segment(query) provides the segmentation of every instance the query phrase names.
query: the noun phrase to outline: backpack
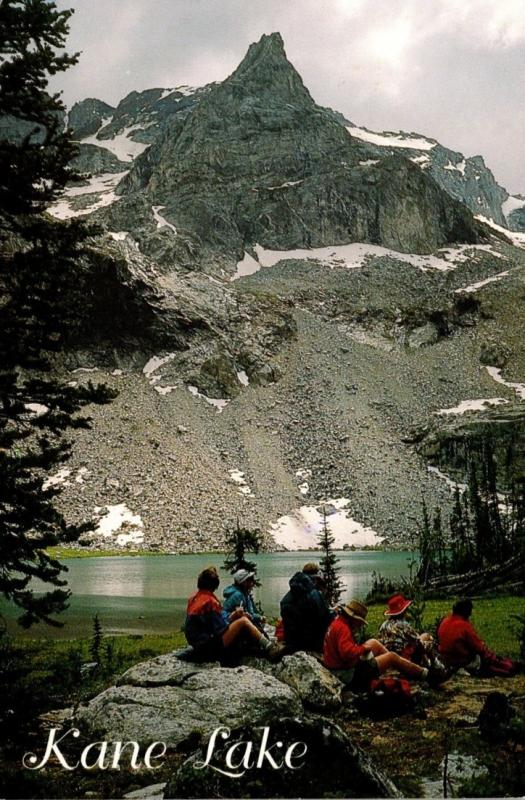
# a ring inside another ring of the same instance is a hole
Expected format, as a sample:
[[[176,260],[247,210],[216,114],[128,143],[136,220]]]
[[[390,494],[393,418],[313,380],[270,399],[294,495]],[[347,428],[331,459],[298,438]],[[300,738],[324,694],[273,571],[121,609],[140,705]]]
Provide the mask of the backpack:
[[[382,676],[371,681],[367,696],[360,701],[359,710],[371,718],[379,720],[410,713],[421,713],[416,697],[413,693],[410,682],[403,678],[392,676]]]
[[[482,658],[481,674],[485,677],[490,677],[494,676],[503,677],[511,677],[519,671],[519,668],[517,664],[509,658],[501,657],[494,655],[488,657]]]

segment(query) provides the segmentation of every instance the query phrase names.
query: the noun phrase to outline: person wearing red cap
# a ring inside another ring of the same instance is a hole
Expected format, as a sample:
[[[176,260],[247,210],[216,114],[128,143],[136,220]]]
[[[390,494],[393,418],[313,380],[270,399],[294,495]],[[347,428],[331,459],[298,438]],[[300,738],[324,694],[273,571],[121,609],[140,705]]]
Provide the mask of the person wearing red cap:
[[[387,608],[384,612],[386,619],[379,629],[378,638],[388,650],[396,653],[416,663],[421,663],[425,666],[429,666],[432,661],[433,638],[427,633],[419,634],[407,620],[406,615],[412,601],[405,598],[402,594],[398,593],[392,596],[387,603]]]
[[[436,676],[426,668],[419,666],[396,653],[390,652],[377,639],[370,639],[361,644],[356,643],[355,632],[366,624],[367,606],[357,600],[353,600],[340,607],[338,615],[329,627],[324,639],[323,656],[323,664],[343,682],[345,686],[354,690],[366,689],[372,680],[388,670],[393,669],[398,671],[407,678],[417,680],[426,680],[430,683],[437,684]]]

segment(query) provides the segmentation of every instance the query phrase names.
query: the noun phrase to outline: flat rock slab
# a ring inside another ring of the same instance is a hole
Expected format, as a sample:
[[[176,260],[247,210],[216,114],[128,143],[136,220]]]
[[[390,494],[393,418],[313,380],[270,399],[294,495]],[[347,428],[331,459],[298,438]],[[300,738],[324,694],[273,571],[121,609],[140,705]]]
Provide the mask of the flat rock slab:
[[[125,685],[146,687],[163,686],[180,686],[190,677],[204,670],[218,669],[218,662],[209,662],[195,663],[181,660],[172,652],[134,665],[117,680],[117,686]]]
[[[163,741],[172,749],[188,742],[195,742],[209,735],[219,726],[235,727],[249,721],[256,726],[279,716],[298,714],[302,709],[301,702],[293,690],[273,677],[247,667],[239,667],[234,669],[210,668],[183,662],[179,674],[175,665],[147,662],[129,671],[128,680],[136,680],[133,684],[123,684],[124,675],[121,679],[121,685],[109,688],[77,711],[76,722],[89,733],[111,741],[132,739],[145,747],[155,741]],[[170,685],[138,685],[137,680],[160,679],[161,669],[170,681]]]

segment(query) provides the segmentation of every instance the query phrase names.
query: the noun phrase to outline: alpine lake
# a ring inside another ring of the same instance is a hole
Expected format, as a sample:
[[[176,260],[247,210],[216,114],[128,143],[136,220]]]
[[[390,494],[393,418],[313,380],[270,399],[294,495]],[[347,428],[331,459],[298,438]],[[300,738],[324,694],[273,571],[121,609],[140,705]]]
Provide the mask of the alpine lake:
[[[92,630],[93,618],[97,613],[105,634],[113,635],[158,633],[169,634],[179,631],[184,621],[187,599],[196,589],[197,574],[205,567],[214,565],[220,570],[221,584],[216,594],[221,598],[223,589],[231,583],[231,576],[222,567],[224,553],[185,555],[115,556],[59,559],[69,569],[65,575],[72,593],[69,608],[59,617],[64,626],[56,628],[40,624],[25,632],[15,622],[17,608],[4,600],[0,601],[0,613],[7,619],[8,628],[17,636],[69,639],[89,636]],[[340,576],[346,587],[343,596],[364,599],[372,585],[374,572],[392,578],[408,574],[412,553],[402,551],[366,550],[338,551]],[[313,551],[289,551],[247,556],[257,564],[259,584],[254,593],[268,619],[275,619],[279,614],[279,602],[287,591],[289,578],[306,563],[319,560],[320,553]],[[34,583],[35,590],[44,589],[44,584]]]

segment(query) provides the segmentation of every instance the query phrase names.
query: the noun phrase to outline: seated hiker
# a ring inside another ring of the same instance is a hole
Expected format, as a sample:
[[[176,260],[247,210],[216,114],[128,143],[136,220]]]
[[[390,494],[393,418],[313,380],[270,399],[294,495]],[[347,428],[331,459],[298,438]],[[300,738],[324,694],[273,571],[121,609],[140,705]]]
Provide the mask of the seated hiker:
[[[258,629],[262,631],[265,620],[257,611],[252,593],[253,588],[255,584],[255,573],[249,571],[245,569],[239,569],[233,575],[233,584],[225,588],[223,593],[224,597],[224,610],[229,613],[233,612],[237,608],[242,608],[247,616]]]
[[[187,641],[194,649],[200,658],[208,660],[222,660],[226,651],[231,650],[244,637],[259,645],[261,650],[266,652],[270,658],[273,654],[271,643],[251,621],[241,607],[228,614],[222,607],[214,592],[219,587],[220,579],[215,566],[204,569],[199,575],[197,583],[198,591],[188,599],[187,614],[184,629]]]
[[[359,601],[353,599],[340,608],[337,616],[329,627],[324,640],[323,663],[329,669],[349,688],[356,690],[368,689],[371,681],[390,669],[397,670],[406,678],[418,680],[427,680],[431,683],[437,682],[433,671],[415,664],[396,653],[390,652],[377,639],[369,639],[363,644],[357,644],[354,635],[356,631],[366,624],[367,607]]]
[[[418,634],[406,618],[407,612],[413,601],[407,599],[401,594],[395,594],[388,601],[384,616],[388,618],[382,624],[379,630],[378,638],[388,651],[394,652],[414,662],[428,667],[434,660],[433,648],[434,642],[433,638],[429,633]]]
[[[507,658],[499,657],[487,647],[484,641],[480,638],[470,620],[473,608],[473,602],[469,599],[462,599],[455,603],[451,614],[443,619],[439,625],[437,635],[439,653],[445,665],[455,670],[464,668],[472,674],[482,676],[498,675],[503,676],[513,676],[519,669],[519,665]]]
[[[290,590],[281,600],[280,607],[285,640],[287,651],[292,653],[299,650],[322,651],[324,636],[333,616],[331,611],[322,592],[315,587],[312,575],[302,571],[294,574],[289,582]]]

